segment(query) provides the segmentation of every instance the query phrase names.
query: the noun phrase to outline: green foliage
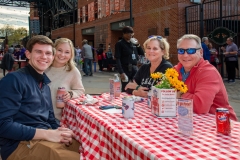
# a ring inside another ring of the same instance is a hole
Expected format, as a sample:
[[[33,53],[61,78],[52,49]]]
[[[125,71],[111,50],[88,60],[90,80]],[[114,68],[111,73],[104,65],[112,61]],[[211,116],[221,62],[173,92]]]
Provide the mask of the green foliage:
[[[28,33],[26,28],[22,27],[16,29],[12,26],[8,25],[3,26],[5,27],[0,28],[0,34],[1,36],[5,36],[7,35],[8,40],[8,44],[10,45],[14,45],[21,44],[21,40],[28,35],[26,34]]]
[[[161,89],[171,89],[172,87],[169,81],[165,76],[164,74],[162,80],[163,81],[161,81],[156,85],[154,86]]]

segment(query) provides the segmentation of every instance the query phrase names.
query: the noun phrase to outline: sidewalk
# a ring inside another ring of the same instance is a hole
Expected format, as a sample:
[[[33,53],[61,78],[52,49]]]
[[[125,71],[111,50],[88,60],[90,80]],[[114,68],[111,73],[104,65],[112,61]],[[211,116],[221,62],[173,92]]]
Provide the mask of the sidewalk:
[[[236,78],[235,83],[228,83],[224,82],[226,89],[228,94],[229,102],[234,109],[237,115],[238,119],[239,122],[240,120],[240,81],[238,78],[237,80]]]

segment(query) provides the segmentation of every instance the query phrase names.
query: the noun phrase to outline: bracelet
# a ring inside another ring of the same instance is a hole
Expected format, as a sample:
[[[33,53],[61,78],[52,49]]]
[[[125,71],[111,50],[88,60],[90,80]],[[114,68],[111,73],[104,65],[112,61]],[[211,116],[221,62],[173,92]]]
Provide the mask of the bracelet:
[[[70,98],[74,97],[73,96],[73,92],[72,91],[68,91],[69,95],[70,93]]]
[[[140,86],[141,85],[138,85],[135,90],[138,90]]]

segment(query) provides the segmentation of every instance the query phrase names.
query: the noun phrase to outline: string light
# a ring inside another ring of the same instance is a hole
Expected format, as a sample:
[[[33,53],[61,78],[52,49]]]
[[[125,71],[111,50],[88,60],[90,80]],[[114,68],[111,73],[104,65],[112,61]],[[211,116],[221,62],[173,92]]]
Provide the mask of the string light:
[[[19,27],[23,27],[28,28],[28,21],[29,13],[30,9],[29,8],[21,7],[21,9],[16,9],[16,7],[12,7],[6,6],[8,7],[2,6],[0,8],[0,19],[1,19],[0,23],[0,27],[4,27],[2,26],[7,25],[13,26],[19,28]],[[26,10],[22,10],[23,8],[28,9]],[[17,8],[19,8],[18,6]]]

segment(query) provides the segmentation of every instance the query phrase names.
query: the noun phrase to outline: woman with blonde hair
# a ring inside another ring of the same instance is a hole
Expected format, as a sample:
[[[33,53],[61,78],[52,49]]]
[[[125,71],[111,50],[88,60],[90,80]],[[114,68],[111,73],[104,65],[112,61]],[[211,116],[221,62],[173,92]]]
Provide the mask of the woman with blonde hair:
[[[66,91],[65,92],[64,96],[62,97],[64,102],[66,102],[71,99],[73,98],[77,98],[84,94],[85,90],[82,83],[82,78],[80,73],[78,69],[76,68],[74,60],[74,47],[70,39],[65,38],[61,38],[56,40],[54,45],[55,49],[55,51],[54,60],[51,66],[45,72],[51,81],[50,85],[49,86],[51,90],[51,95],[54,111],[55,116],[57,120],[61,120],[61,118],[62,108],[57,108],[56,105],[56,99],[58,87],[64,87]]]
[[[130,82],[126,85],[125,90],[129,93],[134,95],[143,97],[147,97],[147,94],[152,85],[155,85],[157,82],[149,76],[153,73],[158,72],[160,72],[165,73],[166,69],[171,68],[173,67],[171,63],[166,60],[169,59],[169,48],[170,48],[169,44],[166,39],[161,36],[151,36],[143,43],[146,58],[148,59],[150,63],[142,65],[134,77],[134,81]]]

